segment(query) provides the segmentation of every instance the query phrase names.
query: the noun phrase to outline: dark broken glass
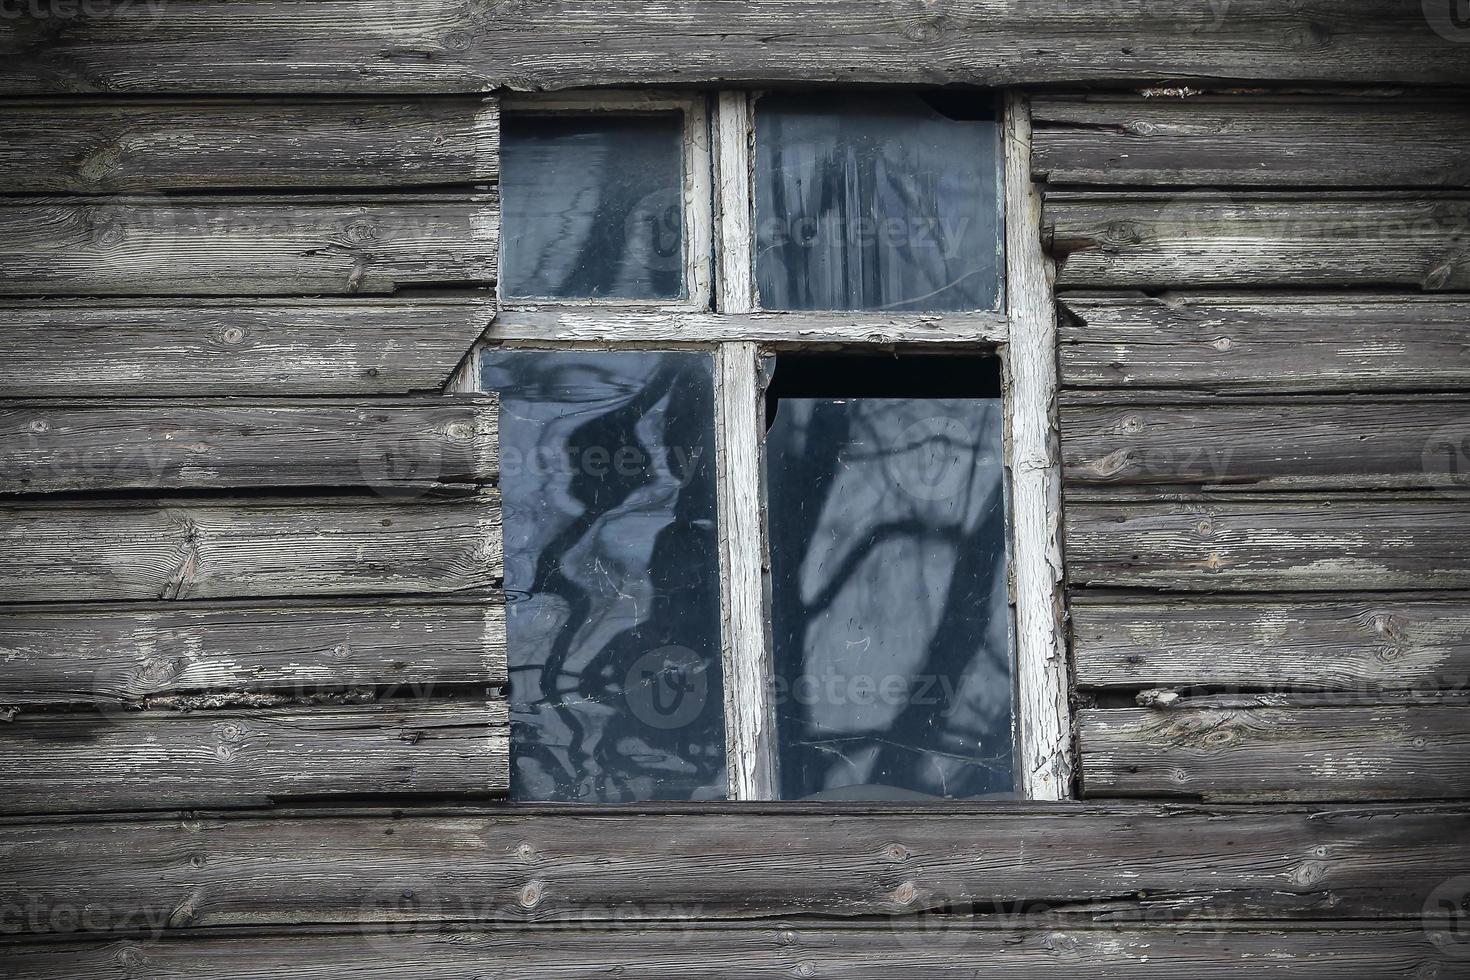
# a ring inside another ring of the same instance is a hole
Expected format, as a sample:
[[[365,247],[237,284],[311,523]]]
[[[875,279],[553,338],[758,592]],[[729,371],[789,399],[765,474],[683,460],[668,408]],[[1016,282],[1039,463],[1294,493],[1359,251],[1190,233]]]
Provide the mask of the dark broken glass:
[[[1001,401],[997,398],[780,398],[767,446],[775,685],[782,799],[851,799],[966,798],[1014,793],[1011,672]]]
[[[703,353],[500,351],[486,353],[483,386],[501,394],[500,431],[512,738],[512,797],[517,800],[616,802],[722,799],[726,793],[714,448],[712,357]]]
[[[784,94],[761,97],[756,107],[756,146],[757,276],[761,306],[773,310],[892,310],[937,311],[992,310],[999,305],[1004,264],[999,206],[999,133],[987,100],[978,94],[946,99],[912,94],[862,97],[838,102],[829,97]],[[946,114],[933,106],[957,103],[968,112]]]
[[[507,114],[503,122],[501,155],[502,235],[502,295],[514,298],[678,299],[684,297],[683,122],[678,112],[637,115],[545,116]]]

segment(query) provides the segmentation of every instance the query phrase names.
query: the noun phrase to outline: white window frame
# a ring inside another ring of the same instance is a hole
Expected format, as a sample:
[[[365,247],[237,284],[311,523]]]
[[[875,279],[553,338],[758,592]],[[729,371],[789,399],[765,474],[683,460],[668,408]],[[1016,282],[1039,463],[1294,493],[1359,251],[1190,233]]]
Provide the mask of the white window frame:
[[[1052,289],[1053,269],[1041,245],[1041,201],[1032,179],[1030,106],[1023,95],[1009,92],[1004,99],[1002,123],[1006,276],[1002,311],[958,314],[763,312],[756,309],[752,152],[754,94],[729,90],[712,96],[653,90],[577,92],[506,97],[501,103],[509,112],[627,112],[681,110],[686,114],[685,190],[689,301],[675,304],[616,301],[504,301],[480,346],[606,349],[704,349],[714,352],[723,659],[729,799],[767,802],[777,799],[775,718],[771,697],[773,671],[767,637],[760,364],[765,353],[815,347],[970,351],[996,353],[1003,369],[1011,540],[1011,594],[1014,622],[1016,751],[1020,791],[1031,801],[1065,800],[1072,795],[1073,754],[1062,584],[1060,474],[1056,416],[1057,324]],[[477,377],[477,355],[465,373]]]

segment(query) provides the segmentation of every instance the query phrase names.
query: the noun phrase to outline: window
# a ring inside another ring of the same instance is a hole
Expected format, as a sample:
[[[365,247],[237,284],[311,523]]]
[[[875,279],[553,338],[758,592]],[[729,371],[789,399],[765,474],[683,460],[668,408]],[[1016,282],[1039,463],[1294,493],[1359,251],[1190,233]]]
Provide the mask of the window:
[[[1006,247],[1008,226],[1037,220],[1027,167],[1025,104],[1010,99],[1004,118],[986,92],[893,94],[597,93],[507,99],[503,127],[501,311],[479,356],[481,386],[501,393],[514,799],[612,803],[651,800],[900,800],[1065,795],[1068,751],[1054,568],[1054,456],[1047,416],[1055,381],[1046,370],[1054,329],[1038,243]]]

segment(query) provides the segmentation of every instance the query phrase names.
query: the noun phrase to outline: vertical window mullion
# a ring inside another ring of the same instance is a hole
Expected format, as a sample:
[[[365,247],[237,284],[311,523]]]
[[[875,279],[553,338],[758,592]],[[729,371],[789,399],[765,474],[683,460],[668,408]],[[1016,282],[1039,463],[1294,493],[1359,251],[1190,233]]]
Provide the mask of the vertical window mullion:
[[[722,613],[727,759],[731,800],[773,800],[777,795],[775,764],[775,729],[769,652],[766,647],[760,471],[762,403],[759,376],[759,345],[747,342],[721,344],[716,355],[716,424],[719,453],[717,474],[722,588]],[[715,117],[717,310],[727,314],[749,313],[754,308],[751,184],[751,117],[749,96],[741,91],[719,94]]]
[[[1041,246],[1041,201],[1031,179],[1031,117],[1025,96],[1011,92],[1006,101],[1004,132],[1008,334],[1006,351],[1010,380],[1008,399],[1012,485],[1017,673],[1021,784],[1028,799],[1059,800],[1069,797],[1072,771],[1067,654],[1061,623],[1060,471],[1055,413],[1058,382],[1056,313],[1046,259]]]

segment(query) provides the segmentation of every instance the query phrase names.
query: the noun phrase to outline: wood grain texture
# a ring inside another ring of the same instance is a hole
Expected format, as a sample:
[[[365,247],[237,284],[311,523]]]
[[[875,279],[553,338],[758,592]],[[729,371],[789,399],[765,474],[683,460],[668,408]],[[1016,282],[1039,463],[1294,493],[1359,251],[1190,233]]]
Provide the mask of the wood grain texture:
[[[236,400],[205,402],[135,400],[109,403],[0,402],[0,493],[55,493],[75,491],[369,486],[384,491],[426,489],[442,483],[493,483],[499,470],[495,398],[464,396],[368,403],[333,400],[287,403]]]
[[[0,727],[0,811],[49,813],[252,806],[298,797],[456,792],[473,796],[505,792],[508,786],[509,748],[505,705],[483,702],[417,703],[247,711],[25,714]]]
[[[0,303],[0,396],[19,397],[338,395],[373,396],[439,390],[495,314],[492,301],[294,301],[202,300],[165,303],[102,301],[86,304]]]
[[[343,198],[182,198],[157,195],[59,199],[25,198],[0,201],[0,295],[302,295],[391,293],[403,286],[447,285],[484,286],[494,283],[500,212],[494,194],[472,196],[407,195]]]
[[[1273,287],[1394,286],[1436,290],[1470,290],[1470,198],[1452,197],[1285,195],[1255,192],[1187,191],[1171,195],[1158,193],[1053,192],[1046,196],[1046,223],[1059,264],[1058,288]]]
[[[1378,295],[1299,297],[1231,297],[1175,293],[1162,299],[1137,296],[1063,296],[1060,356],[1062,383],[1066,387],[1183,388],[1237,392],[1321,391],[1325,392],[1470,391],[1470,304],[1462,300]]]
[[[1399,0],[1363,0],[1348,7],[1336,3],[1235,0],[1227,8],[1198,0],[1161,7],[1131,1],[1101,10],[1058,0],[1016,5],[990,0],[948,0],[926,5],[855,4],[842,0],[688,0],[676,3],[629,0],[526,0],[512,5],[440,0],[406,7],[391,0],[331,0],[310,4],[241,0],[225,10],[206,0],[178,0],[152,5],[115,0],[77,15],[10,20],[0,41],[0,87],[12,92],[436,92],[668,83],[868,82],[1009,84],[1173,79],[1465,83],[1470,76],[1448,7],[1433,27],[1420,5]]]
[[[957,914],[917,922],[844,928],[823,924],[772,922],[745,927],[507,928],[475,933],[452,928],[273,935],[184,936],[104,942],[22,945],[0,951],[12,975],[40,979],[173,977],[191,980],[244,980],[267,976],[327,980],[362,972],[366,963],[374,980],[484,980],[522,976],[566,980],[607,975],[647,978],[741,978],[840,977],[852,980],[892,980],[897,977],[931,980],[973,980],[977,962],[986,964],[981,975],[1028,980],[1050,980],[1061,974],[1081,980],[1257,980],[1268,963],[1271,974],[1311,980],[1340,980],[1351,977],[1455,977],[1459,966],[1451,951],[1435,943],[1436,935],[1417,928],[1337,924],[1313,931],[1252,927],[1087,929],[1066,923],[993,923]]]
[[[1470,106],[1462,99],[1428,101],[1412,97],[1332,99],[1302,95],[1198,96],[1165,98],[1101,94],[1082,97],[1046,96],[1035,99],[1035,168],[1051,183],[1077,185],[1189,186],[1458,187],[1470,186]]]
[[[1470,812],[1464,805],[1222,809],[1132,804],[1007,805],[836,810],[789,804],[778,810],[739,806],[650,810],[515,806],[450,813],[273,814],[265,819],[187,814],[183,818],[92,822],[16,820],[0,826],[0,892],[25,896],[34,916],[2,923],[7,931],[58,931],[310,923],[392,922],[402,930],[434,928],[445,919],[508,924],[521,921],[723,920],[813,914],[836,918],[915,916],[935,909],[978,907],[1020,912],[1033,900],[1055,910],[1129,919],[1419,917],[1427,897],[1470,857]]]
[[[134,191],[277,188],[308,189],[446,186],[493,182],[498,178],[499,118],[493,99],[468,98],[448,99],[304,100],[176,102],[104,101],[87,103],[32,101],[0,103],[0,130],[8,135],[0,151],[0,193],[85,194]]]
[[[239,502],[175,500],[86,505],[16,504],[0,508],[0,602],[34,602],[486,593],[499,584],[502,568],[499,497],[491,490],[457,500],[304,497],[287,501],[251,500]]]
[[[1215,709],[1090,709],[1078,714],[1083,793],[1087,796],[1187,796],[1213,801],[1353,801],[1391,799],[1446,799],[1470,797],[1470,711],[1463,707],[1401,707],[1397,706]]]
[[[1470,525],[1464,520],[1467,504],[1464,499],[1406,499],[1387,497],[1290,499],[1233,500],[1201,502],[1099,501],[1068,498],[1066,509],[1069,580],[1074,586],[1193,590],[1351,590],[1456,588],[1470,586]]]
[[[1283,399],[1210,403],[1195,400],[1151,405],[1147,394],[1132,394],[1063,405],[1061,416],[1064,477],[1073,486],[1205,485],[1244,489],[1277,490],[1470,487],[1470,402],[1424,399],[1416,402],[1383,400],[1328,403]]]
[[[1464,600],[1424,601],[1387,596],[1345,596],[1333,602],[1285,599],[1250,600],[1231,603],[1208,601],[1136,604],[1073,602],[1071,608],[1075,679],[1081,688],[1126,689],[1214,686],[1237,690],[1314,690],[1371,693],[1380,691],[1470,688],[1470,604]]]
[[[389,688],[394,693],[425,697],[455,685],[505,685],[507,678],[504,604],[493,595],[472,604],[433,604],[381,601],[368,605],[283,603],[268,606],[244,604],[165,608],[46,606],[0,608],[0,705],[136,703],[151,698],[227,692],[299,697],[364,688]]]

